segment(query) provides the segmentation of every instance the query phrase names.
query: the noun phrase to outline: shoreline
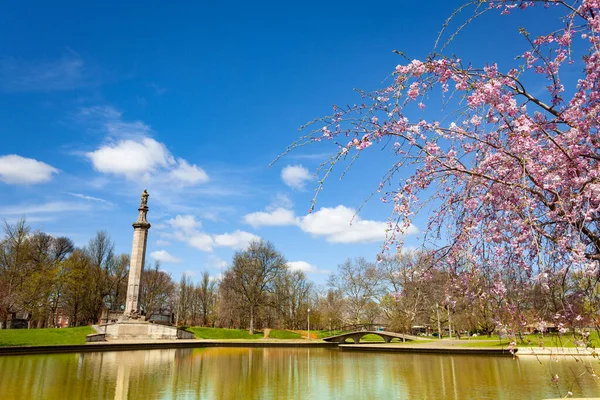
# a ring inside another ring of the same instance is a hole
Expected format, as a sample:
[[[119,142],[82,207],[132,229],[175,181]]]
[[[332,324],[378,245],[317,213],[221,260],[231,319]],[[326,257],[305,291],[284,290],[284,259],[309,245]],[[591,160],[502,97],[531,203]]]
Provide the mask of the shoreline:
[[[16,346],[0,346],[0,356],[95,352],[193,348],[224,347],[269,348],[336,348],[341,351],[395,353],[433,354],[448,355],[515,356],[593,356],[597,354],[591,349],[548,347],[543,348],[533,347],[516,347],[513,355],[507,347],[462,347],[450,342],[404,343],[374,343],[344,344],[334,343],[317,340],[308,342],[302,339],[295,340],[275,339],[256,339],[252,340],[238,339],[182,339],[178,340],[111,340],[104,342],[92,342],[84,344],[50,345]]]

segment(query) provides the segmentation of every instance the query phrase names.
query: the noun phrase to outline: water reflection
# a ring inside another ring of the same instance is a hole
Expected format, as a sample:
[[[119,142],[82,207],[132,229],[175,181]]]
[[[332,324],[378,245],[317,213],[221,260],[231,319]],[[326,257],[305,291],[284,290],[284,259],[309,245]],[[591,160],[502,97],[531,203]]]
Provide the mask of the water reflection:
[[[0,357],[0,399],[186,399],[191,398],[212,399],[353,399],[357,398],[456,399],[472,398],[485,399],[548,398],[566,394],[569,378],[583,369],[583,363],[572,361],[553,362],[547,357],[541,365],[535,358],[521,357],[518,361],[508,358],[341,352],[333,349],[219,348],[207,348],[28,356]],[[592,396],[600,393],[599,381],[586,374],[572,390],[576,396]],[[556,373],[561,376],[560,393],[551,383],[550,376]],[[587,359],[597,370],[598,360]]]

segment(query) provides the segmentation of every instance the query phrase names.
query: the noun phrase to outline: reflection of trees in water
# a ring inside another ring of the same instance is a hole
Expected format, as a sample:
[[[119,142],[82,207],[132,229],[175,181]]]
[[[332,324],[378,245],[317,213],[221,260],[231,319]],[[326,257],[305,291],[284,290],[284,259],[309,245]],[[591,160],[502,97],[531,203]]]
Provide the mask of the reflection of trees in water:
[[[557,393],[547,377],[556,372],[563,378],[583,367],[581,362],[567,361],[554,362],[549,358],[542,358],[543,365],[530,356],[515,360],[506,357],[442,356],[418,354],[358,353],[325,349],[285,348],[205,348],[189,349],[0,357],[0,398],[5,399],[29,398],[42,399],[125,399],[188,398],[219,399],[339,398],[533,398],[556,397]],[[596,393],[597,382],[584,381],[582,389],[573,390],[576,396]],[[565,392],[566,386],[561,382],[561,389]]]
[[[208,349],[196,349],[186,358],[177,361],[174,375],[178,377],[177,391],[181,390],[200,398],[229,399],[259,398],[268,382],[278,382],[269,379],[267,371],[272,367],[276,368],[275,364],[270,366],[269,357],[263,349],[236,348],[212,348]]]
[[[66,354],[8,357],[0,357],[0,398],[5,399],[95,399],[148,398],[156,398],[161,390],[166,386],[172,374],[172,368],[175,350],[157,350],[151,351],[102,352],[94,353]]]

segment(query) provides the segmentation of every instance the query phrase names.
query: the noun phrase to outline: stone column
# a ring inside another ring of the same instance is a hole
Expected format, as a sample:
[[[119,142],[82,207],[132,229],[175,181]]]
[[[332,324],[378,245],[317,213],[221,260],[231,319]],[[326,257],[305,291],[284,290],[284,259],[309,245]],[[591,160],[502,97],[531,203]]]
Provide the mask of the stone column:
[[[145,256],[147,243],[148,231],[151,226],[146,220],[146,216],[148,209],[147,202],[149,195],[145,189],[141,197],[141,203],[138,209],[139,213],[137,221],[133,223],[134,232],[128,281],[126,303],[124,315],[125,319],[137,319],[140,317],[139,312],[139,300],[140,294],[141,276],[145,262]]]

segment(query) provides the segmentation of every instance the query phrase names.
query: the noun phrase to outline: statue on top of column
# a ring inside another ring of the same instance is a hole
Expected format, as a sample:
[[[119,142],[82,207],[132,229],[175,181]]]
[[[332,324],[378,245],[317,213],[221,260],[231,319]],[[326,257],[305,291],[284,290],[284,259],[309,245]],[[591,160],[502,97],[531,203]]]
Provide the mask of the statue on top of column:
[[[143,208],[147,207],[147,203],[149,195],[146,189],[145,188],[141,196],[141,201],[140,208]]]
[[[134,227],[138,227],[136,226],[142,227],[149,228],[150,226],[146,219],[146,215],[149,209],[148,208],[147,202],[148,202],[149,195],[146,189],[145,188],[141,196],[141,201],[139,209],[138,208],[139,213],[137,221],[133,224]]]

